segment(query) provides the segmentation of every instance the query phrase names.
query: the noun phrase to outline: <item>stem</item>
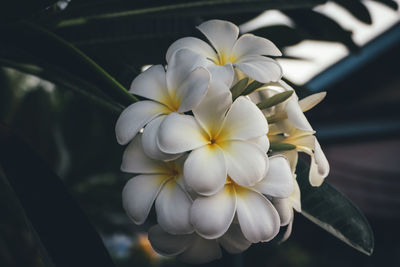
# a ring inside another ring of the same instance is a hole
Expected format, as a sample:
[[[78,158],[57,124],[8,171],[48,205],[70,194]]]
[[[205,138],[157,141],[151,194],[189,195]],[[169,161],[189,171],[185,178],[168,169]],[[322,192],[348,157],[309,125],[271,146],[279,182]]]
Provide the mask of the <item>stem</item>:
[[[111,87],[115,93],[123,98],[127,101],[132,102],[136,102],[139,100],[135,96],[129,93],[127,89],[95,62],[79,49],[59,36],[48,30],[38,25],[27,22],[23,22],[32,29],[42,33],[49,37],[60,45],[74,54],[92,70],[105,80]]]
[[[47,80],[58,83],[64,86],[69,88],[74,91],[91,101],[117,114],[121,113],[124,108],[123,106],[112,102],[107,101],[100,97],[85,90],[80,89],[80,87],[64,81],[61,79],[53,78],[61,75],[59,75],[50,71],[45,71],[41,68],[33,65],[14,62],[9,60],[0,58],[0,65],[1,65],[15,69],[19,71],[38,76]],[[61,76],[63,76],[70,80],[77,80],[65,73]],[[84,83],[83,81],[79,81],[80,83]]]

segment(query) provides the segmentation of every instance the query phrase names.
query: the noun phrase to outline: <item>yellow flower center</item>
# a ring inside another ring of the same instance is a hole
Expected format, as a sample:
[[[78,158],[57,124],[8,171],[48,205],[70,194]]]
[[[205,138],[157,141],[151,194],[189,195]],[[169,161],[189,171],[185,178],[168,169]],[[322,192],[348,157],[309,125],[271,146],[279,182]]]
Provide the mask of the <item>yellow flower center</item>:
[[[229,188],[229,193],[232,194],[239,195],[243,195],[249,190],[239,185],[228,175],[225,182],[225,186],[228,186]]]
[[[169,97],[166,99],[165,99],[163,103],[169,108],[171,112],[177,112],[180,106],[182,101],[174,94],[174,90],[171,96],[170,94]]]
[[[229,54],[229,55],[223,52],[219,53],[218,52],[218,57],[217,62],[213,62],[217,65],[223,66],[227,64],[228,63],[234,63],[237,59],[233,54]]]
[[[169,179],[176,179],[182,174],[182,170],[178,164],[177,164],[173,161],[169,162],[166,162],[168,171],[168,175]]]

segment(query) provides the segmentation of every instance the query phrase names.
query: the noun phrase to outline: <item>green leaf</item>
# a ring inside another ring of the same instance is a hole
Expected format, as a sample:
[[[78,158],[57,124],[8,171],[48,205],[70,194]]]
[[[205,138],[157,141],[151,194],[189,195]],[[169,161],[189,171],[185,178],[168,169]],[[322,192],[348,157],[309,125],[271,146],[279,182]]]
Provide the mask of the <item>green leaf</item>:
[[[397,11],[398,7],[398,6],[397,2],[396,2],[392,0],[375,0],[373,1],[379,2]]]
[[[53,65],[69,73],[72,73],[95,85],[111,98],[120,103],[128,105],[138,100],[137,98],[128,92],[125,87],[121,84],[105,70],[89,57],[82,51],[67,41],[52,32],[45,29],[38,25],[23,22],[16,24],[12,27],[2,29],[2,33],[5,37],[5,41],[3,45],[8,48],[19,49],[28,54],[38,59],[36,63],[39,67],[42,64]],[[8,52],[3,55],[8,57]],[[30,40],[28,43],[24,40]],[[19,57],[18,53],[16,56]]]
[[[61,180],[35,152],[20,138],[8,128],[0,124],[0,164],[9,183],[12,187],[22,206],[27,217],[39,236],[49,255],[56,266],[74,266],[81,267],[94,266],[111,267],[115,266],[100,237],[78,204],[72,197]],[[23,161],[24,167],[20,168]]]
[[[325,182],[319,187],[312,187],[309,183],[308,176],[309,168],[305,162],[299,160],[296,171],[302,196],[301,198],[302,214],[311,221],[352,247],[367,255],[372,255],[374,247],[374,238],[372,230],[367,220],[360,210],[348,199],[333,187]]]
[[[242,95],[247,95],[253,92],[257,89],[263,86],[264,84],[265,83],[261,83],[257,81],[253,81],[253,82],[249,84],[241,94]]]
[[[0,257],[0,266],[16,266],[39,267],[56,267],[50,258],[47,252],[37,234],[34,230],[25,213],[15,193],[0,166],[0,194],[1,198],[0,207],[0,212],[2,216],[0,236],[0,240],[2,240],[2,248],[7,253],[7,257]]]
[[[103,4],[100,9],[95,10],[91,9],[86,5],[84,11],[89,15],[85,15],[79,5],[73,5],[74,1],[72,1],[71,8],[66,10],[66,18],[58,23],[57,27],[64,27],[85,24],[93,21],[107,19],[114,19],[131,16],[130,17],[155,15],[162,16],[179,16],[208,15],[206,16],[238,13],[263,11],[267,9],[280,9],[299,8],[312,7],[327,1],[323,0],[287,0],[283,1],[269,0],[194,0],[190,1],[178,0],[171,0],[167,2],[163,1],[145,1],[130,3],[126,1],[122,1],[118,3],[114,1]],[[96,7],[96,1],[92,2]],[[121,10],[115,7],[121,6]]]
[[[303,35],[302,32],[288,26],[282,25],[275,25],[273,26],[263,27],[252,31],[253,34],[258,36],[262,36],[271,40],[278,46],[276,47],[282,48],[288,46],[295,45],[299,43],[305,39],[307,35]]]
[[[287,15],[295,22],[296,26],[296,30],[300,31],[302,35],[306,37],[305,39],[320,40],[338,42],[344,43],[343,44],[352,51],[356,51],[360,48],[355,43],[352,38],[352,32],[344,29],[336,22],[328,17],[317,12],[307,9],[299,9],[297,10],[286,10],[282,12]]]
[[[113,102],[110,98],[105,95],[102,95],[100,91],[99,93],[97,88],[92,85],[84,80],[81,80],[80,78],[65,72],[53,66],[46,65],[42,68],[34,65],[12,61],[6,59],[0,58],[0,66],[9,67],[25,73],[34,75],[63,86],[74,91],[90,101],[95,103],[109,110],[114,113],[120,114],[123,110],[124,106],[118,104]]]
[[[296,149],[296,146],[292,144],[284,143],[271,143],[270,146],[270,150],[274,151],[272,152],[282,151],[286,151]]]
[[[0,22],[11,22],[20,19],[29,17],[29,16],[42,10],[57,2],[57,0],[34,0],[36,1],[28,0],[6,0],[2,1],[0,11]]]
[[[366,7],[361,1],[357,0],[335,0],[337,3],[346,9],[354,16],[361,21],[367,24],[372,24],[372,19],[368,9]]]
[[[247,77],[245,78],[244,78],[239,81],[230,89],[232,94],[232,98],[233,100],[240,96],[241,94],[246,88],[249,79]]]
[[[257,106],[261,109],[266,109],[283,102],[289,98],[290,97],[291,97],[294,92],[294,91],[290,90],[292,91],[288,91],[277,94],[257,104]]]

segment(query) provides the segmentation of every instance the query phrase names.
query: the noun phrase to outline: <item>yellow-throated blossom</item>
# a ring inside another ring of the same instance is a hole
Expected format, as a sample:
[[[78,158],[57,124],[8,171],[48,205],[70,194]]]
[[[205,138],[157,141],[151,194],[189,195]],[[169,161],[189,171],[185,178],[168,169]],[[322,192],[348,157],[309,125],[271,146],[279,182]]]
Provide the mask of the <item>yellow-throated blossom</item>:
[[[184,179],[188,186],[198,193],[204,195],[211,195],[221,190],[225,184],[225,180],[228,174],[238,185],[251,186],[261,180],[267,168],[267,163],[265,155],[269,145],[268,141],[256,142],[257,139],[267,139],[268,125],[266,119],[256,105],[244,97],[239,97],[232,103],[230,92],[224,89],[225,84],[212,84],[206,96],[202,101],[193,111],[194,116],[172,113],[164,120],[159,129],[158,136],[158,144],[161,151],[171,154],[175,154],[190,151],[184,165]]]
[[[329,164],[324,154],[318,141],[314,135],[315,132],[303,113],[316,105],[325,97],[326,93],[324,92],[306,97],[300,101],[295,93],[286,101],[264,111],[264,113],[268,120],[270,126],[269,139],[271,143],[288,143],[296,146],[296,150],[307,153],[311,158],[311,162],[309,176],[311,186],[320,186],[329,173]],[[279,93],[293,89],[282,80],[277,83],[273,83],[261,88],[250,96],[252,100],[257,102]]]
[[[184,37],[174,42],[169,48],[166,55],[167,63],[177,50],[184,48],[190,49],[208,59],[207,67],[213,75],[221,77],[229,77],[224,79],[229,87],[233,79],[234,67],[246,74],[251,78],[260,82],[265,83],[281,80],[282,72],[280,65],[274,60],[265,56],[281,56],[279,49],[270,41],[264,38],[248,34],[244,34],[238,38],[239,34],[239,28],[235,25],[227,21],[217,20],[210,20],[201,24],[197,27],[206,37],[211,44],[211,46],[207,43],[197,38],[191,37]]]
[[[310,181],[312,185],[320,185],[329,171],[329,165],[303,112],[316,104],[324,97],[321,93],[298,101],[296,94],[282,103],[261,111],[255,103],[281,92],[293,89],[280,80],[282,72],[278,62],[265,56],[280,56],[280,52],[269,40],[249,34],[239,35],[239,29],[231,22],[212,20],[201,24],[198,28],[207,38],[211,45],[197,38],[188,37],[177,40],[167,51],[167,66],[155,65],[138,76],[132,83],[130,92],[146,99],[133,104],[123,111],[116,124],[117,141],[121,144],[129,144],[124,153],[121,171],[137,174],[128,181],[123,190],[123,206],[130,218],[137,224],[144,223],[154,203],[158,224],[149,229],[149,239],[154,249],[162,255],[175,256],[187,263],[205,263],[221,257],[221,246],[230,253],[241,253],[253,243],[269,241],[277,235],[281,226],[289,225],[285,237],[289,235],[293,220],[293,210],[301,211],[300,192],[294,171],[297,164],[299,150],[311,155]],[[233,101],[230,88],[239,75],[267,84],[248,97],[240,96]],[[270,144],[294,144],[297,149],[270,153]],[[144,133],[138,134],[142,128]]]
[[[246,239],[253,243],[270,241],[279,232],[280,226],[280,219],[278,213],[266,196],[271,197],[286,198],[290,196],[294,190],[293,178],[289,164],[285,158],[281,156],[274,156],[270,158],[268,170],[265,176],[253,186],[243,186],[236,184],[233,180],[228,177],[222,190],[212,196],[200,196],[192,203],[190,221],[198,234],[203,237],[209,239],[213,239],[221,237],[229,228],[235,216]]]
[[[192,200],[186,192],[182,183],[182,161],[178,160],[166,162],[151,159],[144,154],[142,147],[142,139],[140,134],[133,139],[124,152],[121,170],[126,172],[139,174],[128,181],[123,190],[122,196],[124,208],[131,219],[137,224],[141,224],[145,221],[154,202],[157,216],[157,221],[165,231],[174,234],[185,234],[193,232],[193,228],[189,220],[189,211],[192,204]]]
[[[207,91],[210,79],[209,71],[199,66],[203,65],[203,59],[198,55],[189,50],[182,49],[176,52],[171,59],[166,71],[162,65],[156,65],[151,67],[134,79],[131,86],[130,92],[136,95],[150,99],[137,102],[131,105],[122,112],[116,124],[116,131],[117,141],[121,144],[126,144],[131,141],[138,132],[146,125],[143,134],[143,147],[146,154],[151,157],[158,159],[172,159],[178,157],[175,155],[170,155],[160,152],[156,143],[156,135],[159,126],[168,114],[175,112],[183,113],[189,111],[197,106]]]

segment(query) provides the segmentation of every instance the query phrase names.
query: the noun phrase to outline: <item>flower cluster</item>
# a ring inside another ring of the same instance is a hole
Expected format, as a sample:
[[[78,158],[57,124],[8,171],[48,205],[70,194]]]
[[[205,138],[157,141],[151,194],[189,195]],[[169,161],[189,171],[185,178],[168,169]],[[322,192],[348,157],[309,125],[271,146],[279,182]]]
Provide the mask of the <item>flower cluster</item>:
[[[139,75],[132,83],[130,92],[145,99],[131,105],[121,113],[116,125],[117,141],[122,145],[129,144],[124,152],[121,170],[137,175],[127,182],[122,195],[124,207],[129,217],[137,224],[144,223],[154,203],[158,224],[149,229],[149,239],[154,249],[163,255],[176,256],[188,263],[203,263],[221,257],[221,247],[231,253],[239,253],[245,250],[253,243],[269,241],[277,235],[281,226],[288,225],[290,230],[293,219],[293,209],[300,211],[300,191],[296,182],[295,169],[298,151],[308,153],[311,157],[310,183],[318,187],[329,172],[329,166],[315,137],[314,132],[303,113],[323,99],[324,95],[314,95],[299,101],[295,94],[262,110],[258,104],[282,93],[294,90],[281,81],[282,71],[280,65],[273,59],[266,56],[281,56],[280,51],[269,40],[249,34],[239,35],[238,27],[228,21],[210,20],[197,27],[211,43],[192,37],[181,38],[172,44],[166,54],[167,66],[154,65]],[[287,146],[291,149],[273,149]]]

